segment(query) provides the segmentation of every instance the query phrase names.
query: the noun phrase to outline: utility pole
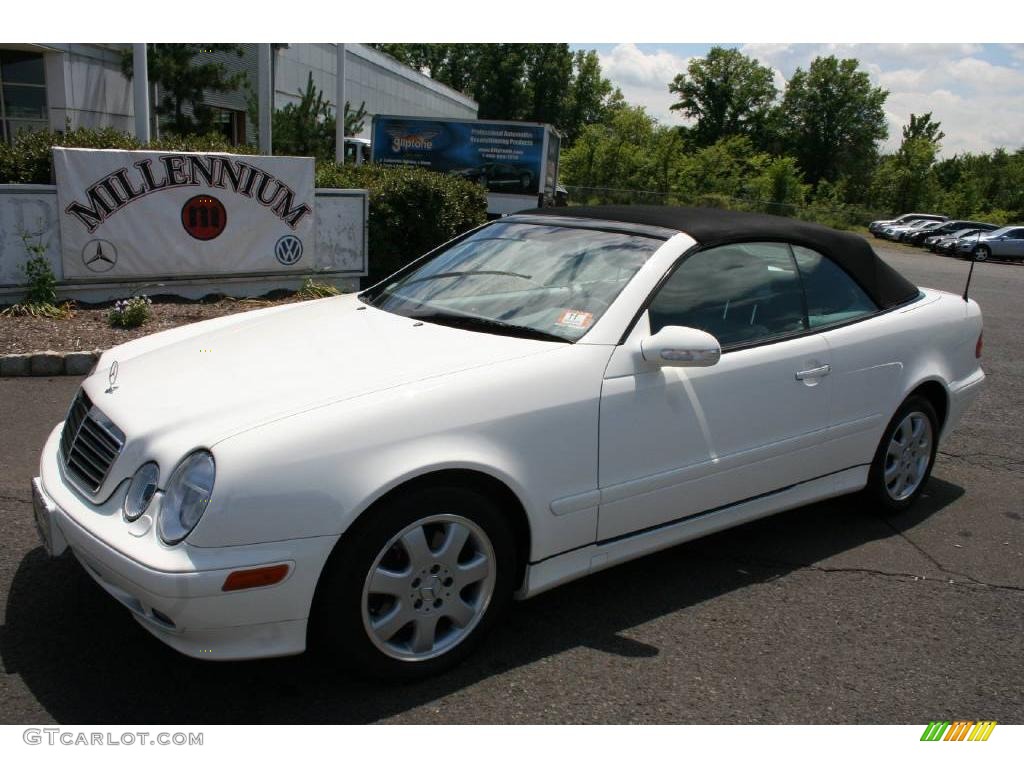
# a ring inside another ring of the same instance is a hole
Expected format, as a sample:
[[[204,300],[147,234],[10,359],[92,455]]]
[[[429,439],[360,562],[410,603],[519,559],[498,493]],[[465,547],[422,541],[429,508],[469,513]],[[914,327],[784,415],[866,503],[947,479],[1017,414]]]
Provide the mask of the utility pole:
[[[133,89],[135,128],[135,134],[138,141],[144,144],[150,143],[150,114],[147,48],[145,43],[133,44]]]

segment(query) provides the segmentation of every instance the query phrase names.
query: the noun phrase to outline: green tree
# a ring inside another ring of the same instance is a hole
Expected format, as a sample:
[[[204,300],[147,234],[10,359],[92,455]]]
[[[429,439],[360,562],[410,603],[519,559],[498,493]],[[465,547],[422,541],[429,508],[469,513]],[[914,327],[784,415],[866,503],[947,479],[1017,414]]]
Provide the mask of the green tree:
[[[902,129],[903,140],[922,139],[935,146],[936,152],[941,148],[941,140],[946,136],[941,130],[941,123],[932,119],[932,113],[928,112],[919,116],[912,113],[908,123]]]
[[[372,46],[443,83],[472,97],[479,105],[478,115],[482,119],[522,120],[551,123],[563,133],[567,146],[574,141],[584,126],[605,120],[613,110],[623,104],[621,93],[601,75],[599,60],[595,51],[571,51],[568,44],[378,44]]]
[[[640,107],[625,107],[615,111],[605,123],[588,125],[583,128],[576,142],[562,154],[560,174],[565,184],[589,188],[667,192],[672,171],[664,166],[674,158],[667,133],[673,133],[672,129],[662,127]]]
[[[707,146],[727,136],[742,135],[760,138],[769,112],[777,94],[771,69],[735,49],[715,46],[704,57],[693,59],[687,67],[687,72],[678,74],[669,86],[670,92],[677,95],[679,100],[670,108],[696,121],[693,137],[699,145]]]
[[[289,104],[273,113],[272,132],[274,152],[280,154],[311,156],[321,159],[333,159],[335,155],[336,137],[336,120],[334,108],[323,96],[322,90],[315,88],[311,72],[300,100],[297,104]],[[345,103],[345,135],[350,136],[360,133],[364,126],[366,114],[365,103],[361,104],[358,110],[351,110],[349,102]]]
[[[599,58],[595,50],[585,51],[580,50],[573,53],[573,74],[564,115],[559,125],[565,135],[565,143],[570,146],[577,138],[585,126],[603,122],[616,110],[627,106],[620,90],[614,87],[610,81],[602,76]]]
[[[888,210],[926,210],[934,207],[939,197],[940,188],[933,167],[944,135],[939,122],[931,121],[931,112],[920,116],[911,114],[909,123],[902,128],[903,139],[899,150],[894,154],[883,158],[874,174],[872,197]]]
[[[846,176],[850,181],[850,192],[865,188],[876,161],[878,143],[888,137],[884,108],[887,91],[871,86],[869,76],[859,69],[857,59],[840,59],[830,56],[814,58],[807,71],[798,68],[789,82],[777,117],[784,137],[784,145],[797,159],[808,181],[816,186],[822,179],[836,181]]]
[[[245,51],[237,44],[186,43],[147,44],[147,64],[149,81],[159,84],[159,101],[153,106],[156,114],[165,119],[171,132],[181,135],[209,133],[214,129],[214,110],[204,103],[204,91],[227,92],[240,88],[248,81],[244,72],[231,73],[222,61],[195,62],[199,53],[227,53],[241,58]],[[128,78],[133,76],[133,54],[129,49],[122,52],[121,69]],[[191,107],[191,115],[185,113],[186,105]]]

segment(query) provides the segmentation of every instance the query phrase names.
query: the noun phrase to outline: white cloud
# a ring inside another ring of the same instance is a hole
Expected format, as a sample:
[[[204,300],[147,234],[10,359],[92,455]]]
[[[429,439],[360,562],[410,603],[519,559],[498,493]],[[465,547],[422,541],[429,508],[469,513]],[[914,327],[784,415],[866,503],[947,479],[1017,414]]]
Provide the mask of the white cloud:
[[[841,58],[857,58],[874,83],[889,91],[886,108],[890,136],[884,148],[891,151],[899,145],[902,127],[912,114],[932,112],[946,134],[942,154],[946,156],[964,152],[985,152],[1001,146],[1013,150],[1024,144],[1024,74],[1015,61],[1024,62],[1024,45],[1008,46],[1011,66],[996,64],[981,58],[982,46],[971,44],[865,44],[781,45],[753,44],[743,46],[741,50],[790,77],[797,66],[805,69],[816,56],[836,55]]]
[[[883,149],[890,151],[899,146],[902,127],[912,114],[932,112],[946,134],[942,154],[986,152],[1000,146],[1014,151],[1024,144],[1024,45],[983,46],[972,44],[782,44],[760,43],[741,46],[740,50],[773,70],[775,84],[781,93],[797,66],[806,69],[816,56],[834,55],[840,58],[856,58],[873,83],[890,91],[885,106],[890,136]],[[655,118],[667,124],[683,124],[687,121],[669,109],[674,100],[667,87],[677,73],[684,71],[690,59],[661,48],[649,53],[632,44],[620,44],[600,57],[604,74],[620,87],[629,103],[644,105]]]
[[[685,71],[690,59],[664,50],[658,50],[652,53],[645,53],[632,43],[617,44],[609,53],[599,55],[603,74],[619,87],[628,102],[646,107],[649,113],[660,121],[669,124],[680,124],[684,122],[679,114],[671,112],[670,107],[676,100],[668,89],[669,84],[678,73]]]

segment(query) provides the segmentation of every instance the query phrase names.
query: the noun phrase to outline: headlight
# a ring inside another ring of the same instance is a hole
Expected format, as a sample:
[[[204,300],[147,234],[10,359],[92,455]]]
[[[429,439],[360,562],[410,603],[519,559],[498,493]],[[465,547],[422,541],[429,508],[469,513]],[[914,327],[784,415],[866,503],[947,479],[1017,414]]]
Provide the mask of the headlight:
[[[139,518],[147,509],[156,491],[159,478],[159,469],[157,464],[151,462],[141,466],[132,479],[127,491],[123,506],[123,514],[125,519],[130,522]]]
[[[208,505],[211,497],[215,478],[215,466],[213,456],[207,451],[197,451],[184,459],[173,472],[167,484],[161,506],[158,524],[161,539],[168,544],[176,544],[185,538],[193,529],[200,520]]]

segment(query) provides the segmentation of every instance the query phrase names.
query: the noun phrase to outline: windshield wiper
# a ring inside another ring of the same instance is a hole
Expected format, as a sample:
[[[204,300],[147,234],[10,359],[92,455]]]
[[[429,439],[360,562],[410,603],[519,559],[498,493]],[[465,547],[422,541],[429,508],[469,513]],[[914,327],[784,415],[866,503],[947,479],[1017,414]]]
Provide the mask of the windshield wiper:
[[[571,341],[560,336],[533,328],[482,317],[435,312],[408,316],[412,319],[471,330],[478,330],[503,335],[565,343],[571,343]]]

